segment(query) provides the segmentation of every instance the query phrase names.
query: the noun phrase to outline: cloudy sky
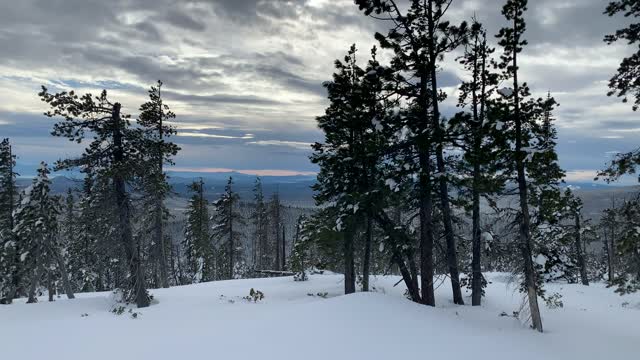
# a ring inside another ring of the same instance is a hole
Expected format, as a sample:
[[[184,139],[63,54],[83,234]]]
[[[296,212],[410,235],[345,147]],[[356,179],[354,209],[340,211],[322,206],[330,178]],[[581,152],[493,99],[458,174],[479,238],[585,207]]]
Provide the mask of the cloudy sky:
[[[166,101],[178,116],[175,120],[181,134],[175,139],[183,148],[176,161],[176,171],[224,171],[229,169],[258,174],[308,174],[317,170],[307,160],[309,143],[323,139],[313,120],[323,112],[326,102],[321,82],[330,79],[334,59],[342,56],[353,42],[357,44],[364,60],[372,44],[374,31],[384,31],[385,24],[363,16],[351,0],[109,0],[0,0],[0,137],[10,137],[19,156],[19,169],[28,175],[40,160],[52,162],[61,157],[77,154],[79,149],[67,140],[49,136],[53,121],[41,115],[45,108],[36,95],[42,83],[52,90],[72,89],[96,93],[105,87],[114,99],[123,103],[125,111],[135,115],[140,104],[145,101],[146,89],[160,78],[165,84]],[[537,95],[551,91],[561,106],[556,112],[561,165],[569,171],[569,180],[589,180],[614,152],[633,149],[640,133],[640,125],[630,107],[606,96],[608,78],[614,73],[621,58],[632,50],[623,46],[607,46],[602,41],[603,36],[621,26],[623,19],[611,19],[602,14],[606,0],[534,0],[527,15],[529,46],[521,61],[523,76]],[[503,0],[455,0],[449,15],[455,20],[469,19],[474,13],[494,34],[503,23],[499,12]],[[456,82],[464,75],[450,56],[440,77],[454,100]],[[444,108],[450,114],[456,109],[448,102]]]

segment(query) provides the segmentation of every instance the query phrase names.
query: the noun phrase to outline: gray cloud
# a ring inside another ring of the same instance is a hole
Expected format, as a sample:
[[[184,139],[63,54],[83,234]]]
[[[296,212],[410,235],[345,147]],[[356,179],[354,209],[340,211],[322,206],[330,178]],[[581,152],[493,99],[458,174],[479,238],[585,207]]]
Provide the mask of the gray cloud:
[[[54,1],[32,0],[0,0],[0,92],[4,100],[0,104],[0,133],[13,138],[22,154],[20,161],[35,164],[40,160],[54,161],[44,148],[58,146],[62,140],[49,137],[51,120],[38,115],[44,110],[35,95],[41,82],[57,88],[78,88],[95,92],[106,87],[126,103],[128,109],[136,109],[146,96],[146,88],[160,78],[165,82],[167,101],[179,115],[175,122],[184,124],[185,132],[204,136],[184,136],[176,139],[184,148],[178,159],[181,166],[315,170],[307,159],[303,144],[322,139],[313,119],[326,107],[325,93],[320,84],[330,78],[334,59],[341,58],[352,43],[357,43],[362,61],[366,59],[375,31],[385,32],[387,23],[364,17],[351,0],[328,1],[329,6],[314,0],[190,0],[177,2],[170,0],[76,0]],[[529,4],[527,38],[531,44],[521,56],[523,76],[537,95],[551,90],[562,105],[556,112],[560,129],[560,161],[568,170],[598,169],[607,159],[607,152],[630,150],[634,145],[634,114],[615,100],[606,98],[606,82],[627,50],[619,47],[605,47],[602,38],[630,20],[619,18],[611,19],[602,14],[606,2],[601,0],[535,0]],[[455,0],[450,14],[455,21],[468,20],[475,13],[493,35],[504,22],[499,10],[504,0]],[[461,76],[452,53],[440,75],[441,85],[454,87]],[[456,112],[454,93],[443,107],[446,113]],[[243,139],[247,134],[254,134],[252,139]]]

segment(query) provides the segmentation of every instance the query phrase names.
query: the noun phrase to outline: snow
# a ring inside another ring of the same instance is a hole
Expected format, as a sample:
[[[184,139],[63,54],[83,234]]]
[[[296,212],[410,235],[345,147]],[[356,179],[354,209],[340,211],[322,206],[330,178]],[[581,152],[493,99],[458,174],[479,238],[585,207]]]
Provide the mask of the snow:
[[[398,185],[396,181],[394,179],[390,178],[385,180],[385,185],[389,187],[391,191],[398,192],[399,190]]]
[[[432,308],[410,302],[403,297],[404,286],[393,286],[400,278],[395,276],[373,277],[372,286],[377,292],[342,296],[343,280],[341,275],[311,275],[309,281],[296,282],[290,277],[280,278],[222,281],[152,291],[156,301],[150,308],[131,311],[140,314],[134,319],[127,309],[121,316],[109,312],[115,302],[111,293],[80,294],[76,300],[59,299],[49,304],[44,296],[39,304],[25,304],[23,298],[12,305],[0,305],[0,352],[2,358],[41,359],[47,356],[47,349],[54,349],[54,358],[67,360],[148,359],[159,360],[228,358],[233,359],[400,359],[405,358],[525,360],[554,359],[632,359],[637,356],[637,344],[640,331],[640,294],[621,297],[600,283],[591,285],[545,284],[549,293],[561,293],[564,308],[549,309],[541,301],[545,334],[540,334],[521,325],[511,314],[519,308],[521,295],[507,274],[486,274],[490,283],[482,307],[456,306],[450,300],[451,290],[445,278],[435,280],[437,308]],[[244,300],[251,288],[262,291],[266,297],[257,303]]]
[[[497,91],[499,94],[505,97],[509,97],[513,95],[514,91],[512,88],[506,87],[504,88],[502,88]]]
[[[534,260],[535,263],[543,267],[546,265],[547,260],[548,260],[546,256],[542,254],[538,254]]]

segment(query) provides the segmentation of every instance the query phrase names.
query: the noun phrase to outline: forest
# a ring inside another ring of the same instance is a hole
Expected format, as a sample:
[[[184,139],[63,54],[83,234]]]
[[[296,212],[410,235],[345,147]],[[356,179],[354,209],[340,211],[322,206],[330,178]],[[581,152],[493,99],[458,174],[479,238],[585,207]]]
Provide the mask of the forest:
[[[39,97],[42,114],[51,121],[50,135],[74,143],[83,153],[50,164],[42,162],[28,187],[19,186],[16,167],[22,155],[13,151],[11,138],[2,139],[0,151],[0,306],[9,309],[24,299],[28,304],[65,298],[79,300],[84,293],[108,292],[133,310],[163,305],[158,289],[228,280],[292,277],[295,282],[307,282],[319,274],[339,274],[343,294],[378,291],[375,278],[394,275],[393,288],[399,288],[407,300],[425,307],[439,307],[438,288],[446,282],[447,296],[454,306],[484,307],[495,273],[507,273],[521,303],[513,316],[533,330],[544,332],[542,307],[561,308],[564,300],[554,284],[605,285],[608,292],[626,295],[640,292],[640,192],[613,203],[595,218],[583,211],[583,200],[565,181],[566,171],[559,165],[555,111],[559,105],[551,89],[543,96],[534,96],[519,66],[527,56],[528,0],[489,1],[485,6],[500,6],[503,18],[499,33],[488,33],[481,12],[464,22],[451,22],[449,15],[458,5],[456,0],[353,0],[364,19],[388,30],[370,34],[377,44],[368,50],[354,44],[345,48],[344,57],[334,61],[334,74],[324,74],[327,107],[315,120],[324,140],[312,144],[309,161],[319,169],[313,189],[315,206],[307,208],[282,202],[277,191],[265,194],[261,178],[256,176],[251,197],[240,197],[232,176],[219,196],[212,200],[205,179],[193,178],[185,210],[168,205],[175,195],[168,174],[182,148],[174,141],[180,119],[164,96],[166,86],[161,80],[149,87],[145,104],[115,102],[107,91],[86,95],[71,89],[56,92],[44,85],[32,95]],[[607,44],[624,44],[633,51],[610,77],[608,96],[620,99],[634,113],[640,105],[640,25],[640,1],[620,0],[603,5],[602,15],[614,23],[622,18],[635,22],[602,37]],[[618,179],[633,177],[640,162],[640,149],[625,149],[598,173],[597,181],[614,184]],[[445,117],[441,104],[450,96],[440,75],[452,59],[467,75],[457,87],[457,112]],[[82,180],[62,194],[51,190],[52,178],[68,172],[78,173]],[[263,294],[251,288],[250,298],[257,303]],[[319,292],[308,297],[327,297]]]

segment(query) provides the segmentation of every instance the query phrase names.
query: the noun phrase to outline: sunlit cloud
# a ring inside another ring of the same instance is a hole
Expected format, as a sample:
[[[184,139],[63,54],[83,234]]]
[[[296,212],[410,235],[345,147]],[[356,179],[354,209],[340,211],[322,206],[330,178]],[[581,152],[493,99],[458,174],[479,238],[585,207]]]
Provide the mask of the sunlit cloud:
[[[200,133],[190,132],[179,132],[178,131],[177,136],[184,137],[196,137],[205,138],[228,139],[253,139],[255,135],[251,134],[246,134],[242,136],[221,135],[215,134]]]
[[[233,172],[247,175],[264,176],[313,176],[317,174],[316,172],[308,171],[285,170],[273,169],[242,169],[220,168],[198,167],[172,167],[172,171],[177,172],[211,173],[231,173]]]
[[[305,142],[289,141],[273,140],[261,140],[257,141],[248,142],[247,144],[263,146],[280,146],[289,147],[302,150],[310,150],[311,143]]]
[[[565,181],[576,182],[591,182],[597,175],[598,170],[574,170],[566,172]]]

